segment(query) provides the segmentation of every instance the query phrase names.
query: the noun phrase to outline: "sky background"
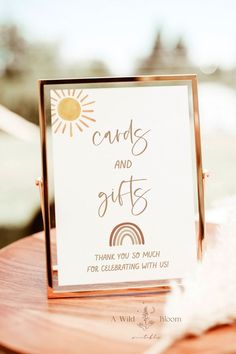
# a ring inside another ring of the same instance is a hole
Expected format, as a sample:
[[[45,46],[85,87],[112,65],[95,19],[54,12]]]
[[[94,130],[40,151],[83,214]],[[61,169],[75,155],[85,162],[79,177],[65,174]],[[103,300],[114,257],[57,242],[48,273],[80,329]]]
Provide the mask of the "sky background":
[[[129,71],[135,61],[150,53],[157,30],[162,28],[164,38],[169,46],[173,45],[179,36],[183,37],[189,49],[190,59],[199,66],[215,64],[227,69],[236,65],[236,0],[113,0],[66,0],[60,1],[50,0],[0,0],[0,23],[16,23],[22,28],[23,32],[30,41],[38,40],[51,42],[55,41],[59,43],[61,57],[67,62],[75,62],[80,60],[103,59],[111,70],[118,73]]]

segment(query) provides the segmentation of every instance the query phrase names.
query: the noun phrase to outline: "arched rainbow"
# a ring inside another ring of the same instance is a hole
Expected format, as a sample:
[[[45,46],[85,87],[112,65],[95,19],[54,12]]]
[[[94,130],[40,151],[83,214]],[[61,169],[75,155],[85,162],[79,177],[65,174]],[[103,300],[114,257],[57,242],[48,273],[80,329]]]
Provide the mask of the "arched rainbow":
[[[144,238],[143,234],[141,230],[136,224],[129,222],[124,222],[115,226],[111,233],[109,241],[109,245],[112,246],[121,246],[126,238],[129,238],[132,242],[133,245],[144,244]]]

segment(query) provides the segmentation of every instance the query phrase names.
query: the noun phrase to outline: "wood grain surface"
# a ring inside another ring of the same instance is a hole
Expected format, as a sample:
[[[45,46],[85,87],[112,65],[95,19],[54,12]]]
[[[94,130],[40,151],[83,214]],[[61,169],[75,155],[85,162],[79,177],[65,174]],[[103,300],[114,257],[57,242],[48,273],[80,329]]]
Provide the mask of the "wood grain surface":
[[[77,354],[92,354],[97,353],[108,354],[136,354],[143,353],[159,336],[161,323],[160,319],[165,301],[165,294],[106,297],[99,298],[47,299],[45,268],[44,242],[41,233],[18,241],[0,251],[0,352],[54,354],[54,353]],[[180,341],[167,351],[166,354],[213,354],[236,353],[236,326],[224,326],[211,331],[199,338],[188,338]],[[146,313],[146,323],[144,319],[144,313]]]

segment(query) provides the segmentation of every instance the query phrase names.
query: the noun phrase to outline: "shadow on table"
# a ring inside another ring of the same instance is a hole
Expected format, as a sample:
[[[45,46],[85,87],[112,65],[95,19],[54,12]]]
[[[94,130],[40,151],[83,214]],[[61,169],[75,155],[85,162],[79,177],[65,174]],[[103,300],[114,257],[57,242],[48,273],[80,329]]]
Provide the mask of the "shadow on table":
[[[40,231],[43,230],[43,226],[41,212],[37,212],[36,214],[30,222],[30,223],[24,226],[6,227],[1,227],[0,225],[0,248],[2,248],[7,245],[24,237]]]
[[[4,226],[0,226],[0,248],[2,248],[13,242],[14,242],[22,238],[33,234],[43,230],[43,228],[42,215],[40,210],[38,210],[35,215],[28,224],[20,227],[21,226],[8,227]],[[55,227],[54,206],[54,204],[51,204],[50,207],[51,223],[51,227]]]

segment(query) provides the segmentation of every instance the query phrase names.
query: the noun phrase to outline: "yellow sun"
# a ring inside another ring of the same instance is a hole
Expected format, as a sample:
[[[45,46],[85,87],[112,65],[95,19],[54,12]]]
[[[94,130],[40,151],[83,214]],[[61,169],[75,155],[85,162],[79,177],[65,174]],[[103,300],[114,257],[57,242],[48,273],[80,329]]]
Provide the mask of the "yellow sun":
[[[69,97],[70,98],[65,98],[60,101],[58,105],[58,113],[62,119],[70,121],[72,121],[76,119],[80,116],[81,108],[79,102],[74,99]]]
[[[63,135],[66,131],[71,138],[74,134],[74,127],[78,131],[83,132],[84,128],[89,128],[89,122],[96,122],[96,120],[89,115],[95,111],[91,108],[95,101],[87,101],[88,97],[88,94],[83,95],[83,90],[73,89],[55,89],[50,91],[51,99],[51,110],[52,124],[53,132],[57,133],[61,132]]]

